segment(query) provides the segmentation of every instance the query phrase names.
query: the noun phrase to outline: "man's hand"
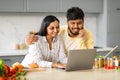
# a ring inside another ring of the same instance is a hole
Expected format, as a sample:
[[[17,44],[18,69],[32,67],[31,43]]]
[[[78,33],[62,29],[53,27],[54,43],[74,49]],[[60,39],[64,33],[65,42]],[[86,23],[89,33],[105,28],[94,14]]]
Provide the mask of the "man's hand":
[[[84,35],[84,29],[81,29],[79,32],[78,38],[79,37],[83,37]]]
[[[38,41],[38,37],[37,36],[33,34],[29,34],[26,39],[25,41],[27,45],[33,44],[33,43]]]

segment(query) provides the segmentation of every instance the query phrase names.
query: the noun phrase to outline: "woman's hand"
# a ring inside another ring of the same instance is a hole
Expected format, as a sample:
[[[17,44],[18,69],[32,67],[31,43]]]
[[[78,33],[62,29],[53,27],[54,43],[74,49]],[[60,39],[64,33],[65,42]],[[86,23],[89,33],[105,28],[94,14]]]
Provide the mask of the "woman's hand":
[[[52,66],[52,68],[66,68],[66,64],[57,63],[53,63]]]

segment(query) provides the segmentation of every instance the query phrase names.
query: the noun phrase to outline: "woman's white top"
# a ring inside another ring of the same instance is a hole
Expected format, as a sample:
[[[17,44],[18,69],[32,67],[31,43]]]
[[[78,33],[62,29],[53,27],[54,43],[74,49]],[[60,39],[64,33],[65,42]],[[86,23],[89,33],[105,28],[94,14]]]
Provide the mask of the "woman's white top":
[[[52,48],[50,51],[49,45],[46,39],[46,37],[40,36],[39,35],[39,39],[38,42],[36,42],[33,44],[29,46],[28,53],[23,60],[21,64],[25,67],[29,67],[28,64],[35,63],[37,63],[39,66],[44,67],[50,67],[52,66],[52,62],[67,63],[67,59],[65,53],[65,48],[63,44],[63,42],[60,36],[56,36],[53,40],[52,44]]]

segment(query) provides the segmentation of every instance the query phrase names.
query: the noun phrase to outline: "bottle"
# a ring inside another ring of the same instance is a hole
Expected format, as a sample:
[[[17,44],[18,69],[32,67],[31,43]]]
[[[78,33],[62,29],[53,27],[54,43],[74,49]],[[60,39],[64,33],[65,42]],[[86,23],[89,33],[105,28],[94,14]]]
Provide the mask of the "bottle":
[[[102,58],[102,67],[104,67],[104,58]]]
[[[110,64],[110,59],[111,58],[107,57],[107,65],[109,68]]]
[[[35,30],[33,30],[28,33],[30,34],[35,34]]]
[[[113,67],[114,65],[114,61],[111,57],[110,59],[110,67]]]
[[[104,65],[102,66],[107,66],[107,58],[104,58]]]
[[[95,58],[94,63],[94,68],[97,69],[98,67],[98,60],[99,59]]]
[[[19,44],[15,43],[12,45],[12,49],[14,50],[18,50],[19,48]]]
[[[119,62],[117,58],[115,58],[114,63],[114,64],[115,67],[119,66]]]
[[[98,61],[98,67],[101,68],[103,67],[103,62],[102,58],[99,58]]]
[[[25,45],[22,43],[19,44],[19,49],[22,50],[25,48]]]

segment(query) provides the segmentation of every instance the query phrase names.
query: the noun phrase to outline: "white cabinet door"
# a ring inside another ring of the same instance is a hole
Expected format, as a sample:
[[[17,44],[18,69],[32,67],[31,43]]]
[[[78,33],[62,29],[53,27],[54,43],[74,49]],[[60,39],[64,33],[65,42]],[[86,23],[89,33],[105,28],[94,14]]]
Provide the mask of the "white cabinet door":
[[[108,6],[107,9],[108,7],[108,13],[112,13],[120,11],[120,0],[108,0],[108,4],[107,2]]]
[[[58,11],[59,7],[59,0],[27,0],[27,12],[58,12],[59,10]]]
[[[0,12],[23,12],[25,8],[23,7],[25,7],[24,4],[25,1],[23,0],[0,0]]]
[[[3,59],[6,65],[7,63],[8,66],[12,66],[13,63],[17,62],[21,63],[22,59],[23,61],[24,55],[20,55],[18,56],[0,56],[0,59]]]
[[[98,13],[102,12],[103,1],[101,0],[61,0],[60,11],[62,12],[66,12],[68,8],[73,7],[79,7],[85,11],[86,12],[91,12],[89,13],[93,12],[91,13],[95,12],[93,13]]]
[[[107,9],[108,10],[107,13],[107,46],[114,47],[112,46],[118,45],[119,46],[118,50],[120,47],[120,0],[106,0],[108,1],[107,4],[108,4]]]

